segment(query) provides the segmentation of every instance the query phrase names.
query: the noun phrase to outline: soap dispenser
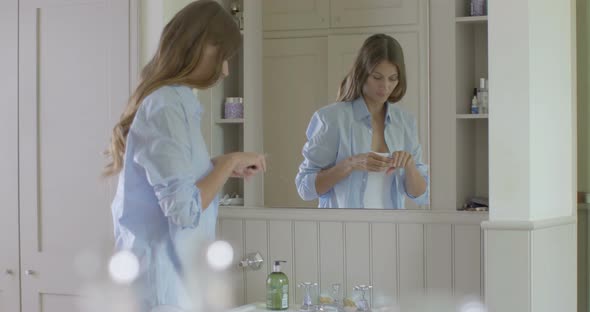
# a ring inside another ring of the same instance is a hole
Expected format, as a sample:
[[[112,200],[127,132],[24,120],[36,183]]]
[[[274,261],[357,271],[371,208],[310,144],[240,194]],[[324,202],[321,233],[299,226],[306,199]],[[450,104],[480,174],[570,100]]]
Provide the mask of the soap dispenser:
[[[267,309],[272,310],[284,310],[288,309],[289,300],[288,296],[289,292],[289,284],[287,276],[281,271],[280,264],[282,263],[286,263],[286,261],[280,260],[275,260],[272,273],[268,275],[267,282],[267,301],[266,305]]]

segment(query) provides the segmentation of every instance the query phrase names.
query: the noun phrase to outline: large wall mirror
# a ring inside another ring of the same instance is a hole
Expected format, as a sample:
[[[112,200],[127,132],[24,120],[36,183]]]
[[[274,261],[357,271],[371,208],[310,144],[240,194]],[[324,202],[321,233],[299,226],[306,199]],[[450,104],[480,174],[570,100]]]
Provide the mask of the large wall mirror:
[[[331,1],[323,0],[287,1],[263,0],[264,47],[263,53],[264,134],[264,143],[265,151],[269,156],[269,169],[264,178],[264,206],[277,207],[318,207],[318,200],[304,201],[297,192],[295,177],[303,160],[302,149],[307,140],[306,130],[315,111],[336,101],[339,86],[351,68],[364,41],[375,33],[384,33],[396,39],[401,45],[404,54],[407,77],[407,91],[402,100],[395,104],[413,115],[417,122],[419,141],[422,147],[422,162],[429,164],[429,130],[428,18],[426,1]],[[406,209],[425,209],[429,205],[419,206],[411,200],[405,200]]]
[[[407,87],[404,97],[391,105],[411,115],[414,125],[416,141],[421,146],[421,162],[428,167],[429,187],[429,200],[417,202],[406,196],[401,206],[407,209],[458,210],[469,204],[488,204],[488,116],[485,111],[471,112],[474,92],[479,105],[481,99],[477,90],[483,77],[483,90],[487,91],[488,64],[487,57],[487,16],[472,16],[470,0],[435,1],[423,0],[379,0],[367,1],[345,0],[262,0],[256,4],[240,0],[223,0],[230,8],[234,2],[244,7],[244,48],[231,71],[242,74],[231,76],[220,94],[205,93],[201,99],[213,102],[213,123],[210,143],[213,155],[239,150],[263,150],[268,156],[268,170],[259,184],[230,181],[223,192],[243,195],[245,206],[283,208],[318,208],[318,199],[304,200],[298,191],[296,177],[305,158],[302,152],[310,134],[308,130],[314,113],[336,102],[340,85],[351,69],[365,40],[378,33],[393,37],[403,50]],[[232,121],[219,121],[223,112],[217,99],[245,93],[244,114],[251,113],[237,124]],[[362,194],[365,184],[351,184],[346,191],[358,197],[367,196]],[[247,99],[247,91],[263,86],[260,96]],[[386,142],[390,153],[398,150],[394,145],[400,142]],[[362,143],[372,150],[371,136]],[[350,155],[362,151],[351,148]],[[256,26],[254,34],[248,27]],[[340,131],[347,131],[345,124]]]

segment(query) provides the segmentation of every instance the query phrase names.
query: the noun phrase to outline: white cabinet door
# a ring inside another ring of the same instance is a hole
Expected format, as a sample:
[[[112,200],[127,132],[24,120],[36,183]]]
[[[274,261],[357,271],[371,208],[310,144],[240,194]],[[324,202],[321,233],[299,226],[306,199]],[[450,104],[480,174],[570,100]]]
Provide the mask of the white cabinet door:
[[[265,150],[269,157],[269,170],[265,173],[264,182],[265,206],[274,207],[316,207],[318,203],[302,201],[298,195],[294,181],[299,166],[302,160],[301,149],[306,141],[305,132],[312,115],[319,108],[335,101],[336,89],[327,87],[327,38],[270,39],[264,40],[263,80],[264,141]]]
[[[421,0],[330,0],[331,16],[331,27],[355,27],[417,24],[419,21],[419,7]]]
[[[19,15],[19,96],[20,224],[22,277],[22,312],[78,312],[84,285],[81,275],[92,273],[91,266],[77,265],[76,259],[90,249],[100,246],[112,251],[113,240],[110,204],[114,193],[113,180],[103,180],[100,173],[105,163],[102,153],[108,144],[112,127],[121,113],[129,95],[130,40],[129,33],[130,0],[20,0]]]
[[[417,120],[423,152],[423,161],[428,162],[428,126],[427,75],[425,46],[418,32],[402,32],[387,34],[398,40],[403,49],[406,68],[407,80],[407,89],[406,94],[402,100],[396,105],[400,105],[407,111],[413,114]],[[361,35],[338,35],[330,36],[328,40],[328,90],[336,90],[350,69],[364,41],[371,34],[365,34]],[[406,201],[406,208],[412,209],[417,207],[410,201]]]
[[[0,121],[0,196],[2,203],[0,210],[0,311],[20,311],[20,300],[19,293],[20,289],[19,268],[18,203],[18,139],[17,135],[18,127],[18,77],[18,0],[9,0],[0,2],[0,52],[0,94],[2,95]]]
[[[265,31],[278,30],[290,30],[313,29],[325,29],[329,27],[329,0],[263,0],[263,27]]]

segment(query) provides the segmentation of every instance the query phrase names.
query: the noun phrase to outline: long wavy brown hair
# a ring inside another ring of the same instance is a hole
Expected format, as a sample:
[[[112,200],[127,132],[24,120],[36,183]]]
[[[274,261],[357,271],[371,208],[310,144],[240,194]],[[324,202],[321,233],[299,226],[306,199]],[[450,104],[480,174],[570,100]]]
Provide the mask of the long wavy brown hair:
[[[239,28],[230,14],[219,4],[212,0],[201,0],[190,3],[175,15],[163,30],[156,53],[146,66],[141,71],[140,83],[130,98],[126,108],[113,130],[110,146],[105,153],[110,159],[110,163],[104,168],[103,176],[109,176],[117,174],[122,170],[127,136],[137,111],[145,97],[155,90],[165,85],[180,84],[201,89],[209,88],[221,78],[223,63],[234,55],[242,44],[242,40]],[[209,73],[199,73],[198,78],[194,73],[195,68],[203,62],[205,49],[210,46],[216,47],[216,62],[213,70]]]
[[[389,96],[388,101],[395,103],[402,99],[406,92],[407,86],[407,81],[403,51],[398,41],[390,36],[383,34],[375,34],[365,40],[360,50],[352,67],[342,82],[339,89],[337,97],[337,102],[345,102],[352,101],[362,96],[363,87],[366,82],[368,77],[377,65],[383,61],[387,61],[396,66],[398,73],[398,84]]]

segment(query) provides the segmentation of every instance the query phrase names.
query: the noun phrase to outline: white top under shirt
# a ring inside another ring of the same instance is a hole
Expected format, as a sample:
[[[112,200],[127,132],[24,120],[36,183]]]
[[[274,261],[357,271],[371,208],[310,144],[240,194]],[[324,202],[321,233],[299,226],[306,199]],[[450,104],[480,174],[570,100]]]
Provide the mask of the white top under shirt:
[[[391,195],[391,191],[394,174],[387,175],[386,172],[368,172],[366,188],[364,196],[364,208],[374,208],[379,209],[392,208],[390,206],[392,202]],[[387,157],[390,153],[380,153],[372,152],[379,155]]]

